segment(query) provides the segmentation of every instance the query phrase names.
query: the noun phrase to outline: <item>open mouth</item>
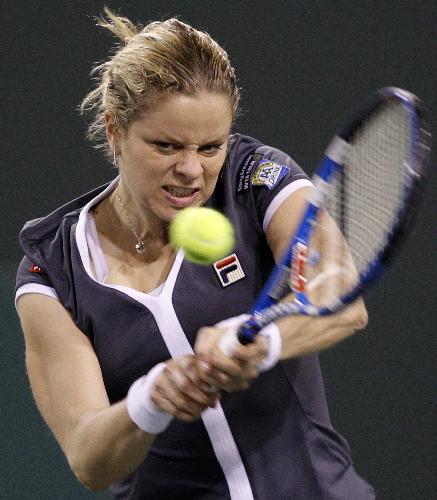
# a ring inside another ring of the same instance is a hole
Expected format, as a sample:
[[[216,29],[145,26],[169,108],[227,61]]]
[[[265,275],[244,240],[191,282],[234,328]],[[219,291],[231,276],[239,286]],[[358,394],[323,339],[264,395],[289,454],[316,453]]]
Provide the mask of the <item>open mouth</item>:
[[[182,198],[186,198],[191,196],[199,190],[198,188],[190,188],[171,186],[165,186],[162,188],[172,196]]]

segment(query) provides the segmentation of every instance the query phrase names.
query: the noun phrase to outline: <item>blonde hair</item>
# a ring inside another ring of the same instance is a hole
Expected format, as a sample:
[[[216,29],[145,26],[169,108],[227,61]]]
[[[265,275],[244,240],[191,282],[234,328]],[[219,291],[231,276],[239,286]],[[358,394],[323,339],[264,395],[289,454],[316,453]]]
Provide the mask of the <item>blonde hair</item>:
[[[117,131],[126,131],[130,123],[141,113],[151,109],[159,100],[178,93],[194,96],[204,91],[228,96],[234,118],[237,112],[240,94],[236,81],[235,72],[224,49],[205,32],[199,31],[175,18],[160,22],[153,22],[142,28],[133,24],[129,19],[115,15],[111,10],[105,8],[105,15],[98,19],[98,25],[109,30],[120,39],[120,44],[113,56],[103,63],[95,67],[92,72],[97,81],[96,87],[85,97],[80,107],[81,113],[90,112],[93,116],[87,136],[97,146],[111,154],[111,150],[106,138],[105,127],[105,113],[113,118]]]

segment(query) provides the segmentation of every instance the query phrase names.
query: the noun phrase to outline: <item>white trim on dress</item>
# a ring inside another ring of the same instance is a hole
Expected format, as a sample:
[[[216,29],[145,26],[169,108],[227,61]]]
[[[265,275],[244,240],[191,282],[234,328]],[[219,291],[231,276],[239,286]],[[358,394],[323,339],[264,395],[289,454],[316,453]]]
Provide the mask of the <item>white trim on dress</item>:
[[[18,299],[25,294],[29,294],[33,293],[45,295],[53,298],[59,300],[58,296],[54,288],[45,285],[33,283],[29,283],[21,286],[17,290],[15,296],[15,307],[17,308]]]
[[[292,182],[283,188],[273,199],[270,203],[266,211],[263,221],[263,229],[265,233],[266,231],[271,219],[276,211],[283,202],[293,193],[299,189],[306,187],[314,187],[311,181],[307,179],[299,179]]]

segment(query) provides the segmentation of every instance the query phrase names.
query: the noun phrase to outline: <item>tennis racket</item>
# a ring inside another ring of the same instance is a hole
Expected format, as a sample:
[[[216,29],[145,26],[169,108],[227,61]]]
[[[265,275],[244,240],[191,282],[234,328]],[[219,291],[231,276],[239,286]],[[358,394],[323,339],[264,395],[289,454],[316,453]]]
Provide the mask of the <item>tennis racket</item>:
[[[388,87],[377,91],[334,137],[329,145],[313,179],[315,191],[281,261],[274,269],[250,312],[251,317],[237,330],[238,341],[243,345],[252,342],[257,332],[269,323],[289,315],[326,316],[337,312],[355,300],[368,287],[379,279],[383,271],[391,262],[412,222],[430,150],[430,137],[425,108],[417,97],[403,89]],[[279,303],[279,301],[290,294],[292,299]]]

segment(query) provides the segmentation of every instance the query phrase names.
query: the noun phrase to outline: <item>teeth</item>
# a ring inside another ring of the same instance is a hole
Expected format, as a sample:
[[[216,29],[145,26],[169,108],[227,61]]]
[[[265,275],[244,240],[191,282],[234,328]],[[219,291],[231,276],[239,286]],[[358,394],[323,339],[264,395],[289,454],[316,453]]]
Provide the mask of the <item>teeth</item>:
[[[197,190],[193,189],[180,187],[168,186],[164,188],[171,194],[180,197],[186,197],[190,196]]]

